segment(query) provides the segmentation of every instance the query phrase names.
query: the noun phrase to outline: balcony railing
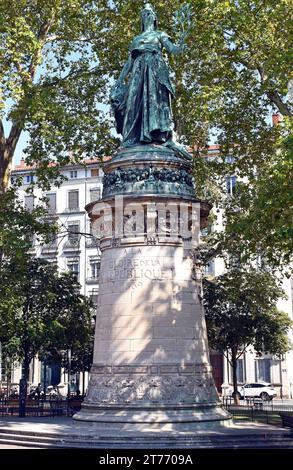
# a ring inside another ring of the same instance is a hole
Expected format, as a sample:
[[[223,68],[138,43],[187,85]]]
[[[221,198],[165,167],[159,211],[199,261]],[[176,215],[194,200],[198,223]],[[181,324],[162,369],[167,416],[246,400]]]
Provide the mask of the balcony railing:
[[[66,213],[81,212],[80,208],[78,207],[68,208],[68,207],[63,211]]]
[[[99,276],[95,277],[90,277],[86,278],[86,283],[89,284],[98,284],[99,282]]]
[[[80,240],[78,239],[72,238],[74,239],[69,239],[64,243],[63,248],[65,250],[79,250],[80,246]]]
[[[46,253],[50,253],[59,251],[58,250],[58,246],[56,242],[48,244],[47,244],[43,246],[41,250],[43,254]]]

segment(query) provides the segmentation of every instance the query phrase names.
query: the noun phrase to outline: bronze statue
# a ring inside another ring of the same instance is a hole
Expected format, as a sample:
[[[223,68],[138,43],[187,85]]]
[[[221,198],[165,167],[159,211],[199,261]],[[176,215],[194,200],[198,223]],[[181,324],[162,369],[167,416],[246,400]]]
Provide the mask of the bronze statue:
[[[157,15],[150,3],[146,3],[141,13],[142,33],[135,37],[130,46],[128,59],[111,93],[110,99],[115,115],[117,133],[122,134],[124,147],[143,144],[162,144],[176,149],[186,158],[190,157],[184,148],[175,143],[173,137],[173,128],[171,102],[175,92],[170,75],[170,71],[164,60],[162,53],[163,48],[174,54],[182,53],[185,47],[184,43],[185,35],[181,40],[178,46],[174,45],[167,34],[157,29]]]

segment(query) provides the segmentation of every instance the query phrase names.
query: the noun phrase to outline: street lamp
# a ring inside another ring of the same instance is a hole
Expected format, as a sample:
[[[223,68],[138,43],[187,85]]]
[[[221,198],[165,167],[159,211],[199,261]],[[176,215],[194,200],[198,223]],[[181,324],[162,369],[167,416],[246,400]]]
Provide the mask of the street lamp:
[[[71,374],[71,350],[69,347],[68,352],[68,399],[70,398],[70,394],[71,390],[70,391]]]

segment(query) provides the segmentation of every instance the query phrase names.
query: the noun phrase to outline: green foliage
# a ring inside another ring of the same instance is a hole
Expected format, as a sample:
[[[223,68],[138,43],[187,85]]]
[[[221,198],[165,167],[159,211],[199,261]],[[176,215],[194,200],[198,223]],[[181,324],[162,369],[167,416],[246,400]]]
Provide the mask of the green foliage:
[[[71,0],[67,1],[53,0],[48,1],[38,0],[31,2],[15,0],[1,0],[0,7],[0,81],[1,86],[0,105],[0,118],[5,118],[12,123],[9,135],[5,136],[1,120],[0,131],[0,167],[1,187],[5,189],[8,183],[7,174],[20,134],[24,130],[28,131],[30,139],[27,151],[27,162],[38,163],[39,184],[48,185],[48,177],[58,177],[58,166],[48,166],[53,161],[61,165],[67,163],[70,159],[77,160],[81,157],[97,157],[107,154],[113,147],[113,139],[109,133],[110,126],[108,114],[98,104],[102,104],[109,85],[96,52],[101,46],[101,32],[104,27],[103,16],[99,2],[80,0]]]
[[[50,226],[43,217],[46,214],[41,205],[38,206],[32,211],[27,210],[23,205],[23,203],[19,200],[14,188],[10,188],[6,193],[1,195],[0,200],[0,268],[4,257],[12,263],[21,262],[22,259],[27,257],[27,253],[32,245],[32,236],[42,237],[44,241],[48,241],[48,237],[55,231],[55,227],[51,224]]]
[[[242,253],[242,257],[247,259],[253,254],[262,255],[266,262],[272,266],[286,266],[289,272],[293,249],[293,228],[292,223],[293,191],[293,181],[292,177],[293,171],[293,138],[289,137],[283,141],[273,160],[269,160],[264,166],[260,175],[248,184],[238,184],[238,189],[233,197],[229,198],[225,205],[226,223],[226,233],[221,235],[223,246],[229,247],[233,236],[238,248]]]
[[[29,259],[20,265],[15,265],[13,270],[14,280],[7,288],[7,292],[14,300],[14,304],[8,308],[5,302],[0,302],[0,339],[5,355],[9,354],[23,362],[26,376],[27,377],[29,363],[38,353],[41,357],[62,349],[72,348],[77,349],[88,340],[88,336],[92,334],[91,321],[92,310],[90,301],[79,293],[80,286],[71,274],[65,273],[59,274],[55,265],[40,259]],[[7,272],[13,267],[9,265],[6,269],[0,269],[0,285],[7,284]]]
[[[210,346],[222,352],[226,351],[238,358],[249,346],[253,346],[257,353],[261,354],[266,351],[275,354],[283,354],[291,348],[287,334],[292,323],[287,314],[277,310],[276,305],[278,299],[284,297],[284,293],[275,280],[268,272],[256,270],[242,270],[234,268],[213,280],[204,280],[204,303]]]
[[[284,293],[275,280],[268,272],[251,268],[247,269],[238,267],[232,268],[213,280],[204,279],[204,304],[209,343],[210,347],[224,353],[232,367],[234,395],[235,403],[238,403],[237,386],[237,359],[251,346],[255,349],[256,353],[260,355],[267,352],[278,355],[284,354],[292,348],[288,335],[289,330],[293,323],[287,314],[277,310],[276,305],[278,299],[284,297]]]
[[[26,267],[30,257],[29,252],[32,246],[32,236],[41,238],[46,242],[55,229],[54,225],[48,225],[46,219],[42,219],[44,212],[41,207],[37,207],[32,212],[25,209],[19,200],[13,188],[0,196],[0,275],[1,279],[0,288],[0,308],[8,317],[20,309],[22,305],[22,299],[19,293],[19,286],[26,274]],[[12,347],[17,338],[11,339],[10,346],[6,345],[7,354],[12,358]]]

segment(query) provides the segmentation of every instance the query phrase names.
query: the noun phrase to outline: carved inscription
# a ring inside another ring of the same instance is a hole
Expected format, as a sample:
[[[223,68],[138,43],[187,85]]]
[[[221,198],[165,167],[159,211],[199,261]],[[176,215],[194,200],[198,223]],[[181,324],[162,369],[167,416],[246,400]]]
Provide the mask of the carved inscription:
[[[162,266],[162,261],[156,257],[147,257],[139,256],[137,257],[126,257],[120,260],[111,259],[105,263],[104,269],[102,274],[100,277],[100,282],[105,283],[110,281],[125,280],[131,279],[132,280],[163,280],[167,279],[168,271],[173,272]]]

